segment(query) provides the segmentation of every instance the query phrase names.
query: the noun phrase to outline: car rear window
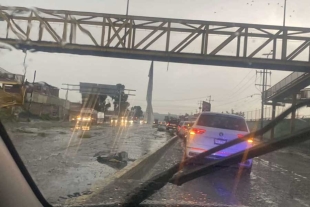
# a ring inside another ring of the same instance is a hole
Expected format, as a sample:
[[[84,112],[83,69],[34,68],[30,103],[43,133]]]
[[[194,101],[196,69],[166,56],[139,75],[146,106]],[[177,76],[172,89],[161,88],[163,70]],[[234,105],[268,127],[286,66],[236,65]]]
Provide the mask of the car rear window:
[[[210,114],[202,114],[199,118],[197,125],[208,127],[218,128],[225,129],[241,131],[247,131],[247,127],[244,119],[236,117],[222,115]]]

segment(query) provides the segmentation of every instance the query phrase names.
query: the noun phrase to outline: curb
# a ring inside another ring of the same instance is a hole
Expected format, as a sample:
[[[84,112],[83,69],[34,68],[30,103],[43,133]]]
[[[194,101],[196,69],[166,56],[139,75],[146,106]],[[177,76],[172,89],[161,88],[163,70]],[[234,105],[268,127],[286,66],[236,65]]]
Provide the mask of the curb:
[[[142,173],[145,175],[152,167],[152,166],[156,164],[168,148],[176,142],[178,138],[177,136],[174,136],[163,145],[154,151],[150,153],[143,156],[130,165],[126,170],[126,166],[123,172],[119,171],[122,174],[117,178],[124,179],[136,179],[140,180],[142,176],[138,175]]]
[[[131,165],[127,166],[114,174],[104,182],[104,185],[101,185],[101,189],[102,188],[108,185],[112,182],[117,179],[133,179],[135,173],[139,172],[142,170],[146,171],[144,169],[148,167],[143,165],[147,164],[148,165],[147,163],[151,163],[155,164],[156,159],[159,160],[161,156],[164,152],[169,147],[177,140],[177,136],[174,136],[169,140],[162,146],[158,148],[154,151],[147,154],[141,157],[132,163]]]

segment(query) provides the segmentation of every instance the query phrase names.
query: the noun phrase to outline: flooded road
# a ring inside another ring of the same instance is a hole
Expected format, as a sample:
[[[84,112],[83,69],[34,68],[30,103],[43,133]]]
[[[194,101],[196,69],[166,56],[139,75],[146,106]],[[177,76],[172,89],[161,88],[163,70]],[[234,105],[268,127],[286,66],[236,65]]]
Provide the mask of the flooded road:
[[[133,124],[125,127],[95,126],[81,138],[81,132],[72,130],[72,124],[65,122],[45,122],[18,123],[14,123],[14,126],[6,125],[8,131],[19,153],[38,186],[48,201],[54,204],[65,203],[67,199],[92,194],[92,187],[94,183],[107,179],[117,171],[130,164],[135,160],[157,148],[166,142],[171,137],[164,132],[159,132],[147,125]],[[120,163],[116,161],[107,164],[103,164],[97,161],[97,156],[104,156],[120,152],[128,152],[128,161]]]
[[[86,137],[81,139],[79,134],[72,130],[68,123],[55,122],[51,123],[45,122],[36,123],[19,123],[13,127],[7,126],[9,132],[17,149],[40,189],[49,202],[53,204],[89,205],[100,204],[106,205],[121,203],[128,193],[148,179],[157,174],[162,172],[183,159],[184,146],[179,138],[163,155],[161,159],[146,173],[137,173],[134,180],[130,178],[116,180],[103,188],[96,188],[122,168],[128,166],[134,161],[151,152],[165,143],[172,137],[165,132],[160,132],[146,125],[135,125],[124,127],[97,126],[92,128]],[[306,207],[310,206],[310,150],[301,150],[295,147],[290,147],[254,159],[252,173],[248,175],[242,175],[238,173],[238,168],[227,168],[199,178],[179,186],[168,184],[145,201],[144,204],[164,205],[205,206],[259,206],[263,207],[276,206],[295,206]],[[122,165],[114,164],[103,164],[97,161],[97,157],[121,151],[128,152],[128,162]],[[191,169],[196,166],[186,166],[186,169]]]
[[[238,168],[226,168],[188,182],[180,186],[178,186],[168,183],[160,190],[143,202],[147,206],[151,205],[180,206],[235,206],[241,207],[248,206],[257,206],[261,207],[278,206],[288,207],[295,206],[306,207],[310,206],[310,152],[299,152],[297,148],[291,147],[268,154],[254,159],[252,173],[249,175],[239,173]],[[128,180],[119,180],[109,186],[103,191],[91,197],[85,197],[84,205],[93,204],[101,204],[122,203],[126,197],[134,188],[139,186],[146,180],[157,174],[162,172],[182,160],[183,152],[183,146],[180,139],[164,154],[162,159],[153,167],[147,175],[141,175],[141,180],[126,179]],[[192,169],[196,166],[186,166],[185,169]]]

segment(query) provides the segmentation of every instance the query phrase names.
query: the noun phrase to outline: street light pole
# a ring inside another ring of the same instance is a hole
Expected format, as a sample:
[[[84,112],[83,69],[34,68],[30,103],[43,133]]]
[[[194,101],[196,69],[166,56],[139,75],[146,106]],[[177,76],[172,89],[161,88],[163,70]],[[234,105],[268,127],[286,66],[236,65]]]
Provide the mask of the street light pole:
[[[129,0],[127,0],[127,6],[126,13],[126,17],[128,15],[129,5]]]
[[[127,0],[127,4],[126,13],[126,18],[128,16],[129,6],[129,0]],[[127,26],[125,26],[124,36],[126,36],[127,28]],[[124,45],[126,45],[126,37],[124,37]]]
[[[284,14],[283,23],[283,27],[285,27],[286,19],[286,1],[288,0],[284,0]]]

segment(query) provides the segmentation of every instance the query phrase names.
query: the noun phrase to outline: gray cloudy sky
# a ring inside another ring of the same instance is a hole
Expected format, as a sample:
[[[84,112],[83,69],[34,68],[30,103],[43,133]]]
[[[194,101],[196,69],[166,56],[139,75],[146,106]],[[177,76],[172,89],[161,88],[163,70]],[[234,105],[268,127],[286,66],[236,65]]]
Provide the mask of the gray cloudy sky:
[[[198,100],[205,100],[207,96],[212,95],[214,111],[224,111],[232,109],[246,111],[259,108],[259,96],[244,98],[250,95],[260,93],[255,86],[255,71],[241,68],[234,68],[170,63],[168,72],[166,62],[154,62],[154,76],[153,107],[155,112],[182,114],[186,112],[196,112]],[[62,83],[78,84],[80,82],[90,82],[108,84],[123,83],[128,88],[137,90],[136,97],[130,97],[130,105],[141,105],[145,111],[146,103],[145,99],[150,61],[145,61],[99,57],[62,54],[34,53],[28,55],[27,61],[28,67],[27,79],[32,81],[33,71],[37,71],[37,81],[45,81],[60,88]],[[283,0],[159,0],[130,0],[129,15],[191,19],[277,25],[283,25]],[[41,8],[75,10],[108,13],[125,14],[127,0],[55,0],[51,1],[35,0],[0,0],[0,5],[13,6],[40,7]],[[310,27],[309,14],[310,0],[287,0],[287,16],[286,25],[304,27]],[[12,52],[1,52],[0,60],[0,66],[12,72],[23,73],[22,63],[24,55],[19,51]],[[273,85],[288,74],[289,72],[273,71],[271,79]],[[80,93],[70,93],[68,98],[72,101],[80,101]],[[60,97],[64,97],[63,90]]]

